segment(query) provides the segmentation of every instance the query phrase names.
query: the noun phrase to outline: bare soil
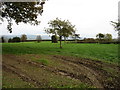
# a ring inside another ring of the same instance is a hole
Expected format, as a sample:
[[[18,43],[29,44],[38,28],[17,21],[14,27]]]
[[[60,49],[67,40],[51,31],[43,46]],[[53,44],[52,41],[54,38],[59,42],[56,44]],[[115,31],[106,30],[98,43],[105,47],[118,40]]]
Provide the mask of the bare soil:
[[[55,84],[62,87],[62,86],[69,85],[76,85],[80,83],[84,83],[84,84],[98,88],[108,89],[109,88],[120,88],[120,76],[119,78],[120,72],[120,68],[118,65],[107,63],[100,61],[88,59],[82,59],[80,58],[56,55],[37,55],[33,54],[19,55],[10,54],[6,54],[2,56],[3,60],[2,63],[3,71],[3,77],[7,77],[6,76],[4,73],[4,72],[15,74],[20,79],[24,82],[27,82],[31,84],[35,87],[40,88],[50,88],[54,87],[53,84],[51,85],[52,82],[55,82]],[[44,64],[40,62],[38,62],[34,61],[42,58],[47,59],[50,63],[47,65]],[[3,78],[3,87],[6,83],[6,82]],[[11,76],[9,75],[13,76],[11,74],[8,75]],[[36,60],[33,60],[34,59]]]

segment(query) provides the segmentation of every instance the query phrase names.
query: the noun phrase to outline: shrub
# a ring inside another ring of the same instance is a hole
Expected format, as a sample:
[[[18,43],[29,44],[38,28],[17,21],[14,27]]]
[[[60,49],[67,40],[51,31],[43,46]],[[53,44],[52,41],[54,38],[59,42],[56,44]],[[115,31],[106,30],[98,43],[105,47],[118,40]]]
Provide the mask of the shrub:
[[[52,39],[52,43],[58,43],[57,37],[58,36],[54,35],[50,38]]]

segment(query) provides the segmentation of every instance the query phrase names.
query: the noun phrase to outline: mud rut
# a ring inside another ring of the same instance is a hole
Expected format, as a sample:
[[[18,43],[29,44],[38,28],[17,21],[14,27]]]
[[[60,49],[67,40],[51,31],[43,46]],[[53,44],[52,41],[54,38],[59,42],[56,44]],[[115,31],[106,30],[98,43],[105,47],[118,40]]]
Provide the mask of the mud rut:
[[[2,64],[3,68],[4,71],[8,72],[8,71],[13,73],[14,74],[15,74],[21,79],[26,82],[28,82],[32,84],[37,87],[45,86],[50,87],[47,83],[44,83],[39,81],[35,78],[31,76],[23,70],[19,68],[18,68],[16,64],[25,64],[29,66],[38,67],[36,68],[41,68],[49,72],[54,73],[57,75],[62,75],[75,80],[78,80],[89,85],[91,85],[97,88],[120,88],[120,78],[117,76],[112,76],[111,73],[109,73],[102,69],[102,67],[114,67],[114,68],[117,72],[119,76],[120,72],[120,67],[118,66],[105,63],[98,61],[91,60],[87,59],[82,59],[71,57],[62,56],[56,55],[51,55],[52,58],[63,62],[70,66],[70,68],[74,70],[76,72],[71,72],[68,70],[63,69],[50,66],[48,66],[29,60],[18,58],[17,56],[13,55],[3,55],[3,60]],[[114,79],[111,82],[106,80],[108,77],[112,77]],[[14,62],[15,64],[15,65],[11,63]]]

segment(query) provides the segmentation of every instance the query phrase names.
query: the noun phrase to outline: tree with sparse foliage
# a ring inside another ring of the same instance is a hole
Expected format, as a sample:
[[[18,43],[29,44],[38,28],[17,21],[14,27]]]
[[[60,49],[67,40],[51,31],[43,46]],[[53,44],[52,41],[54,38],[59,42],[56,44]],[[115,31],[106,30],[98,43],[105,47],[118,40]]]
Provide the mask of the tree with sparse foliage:
[[[27,35],[23,34],[21,37],[21,41],[24,42],[27,40]]]
[[[68,20],[63,20],[56,18],[56,19],[51,21],[48,23],[50,28],[45,29],[45,30],[47,33],[51,33],[55,35],[56,37],[58,35],[59,36],[60,44],[60,48],[62,48],[62,37],[66,38],[67,37],[70,35],[73,35],[75,32],[75,26],[71,24]]]
[[[8,23],[7,28],[10,32],[11,34],[12,32],[12,23],[13,25],[12,21],[14,20],[16,23],[17,24],[21,23],[19,22],[28,23],[32,25],[37,25],[41,22],[37,20],[38,15],[41,15],[43,11],[43,4],[46,3],[42,0],[38,2],[33,1],[35,2],[1,2],[0,5],[0,14],[1,12],[0,16],[0,20],[3,21],[4,21],[4,18],[7,19]]]
[[[110,34],[105,34],[105,38],[104,36],[105,41],[109,42],[112,41],[112,35]]]
[[[40,35],[37,35],[36,39],[38,43],[42,41],[42,39]]]

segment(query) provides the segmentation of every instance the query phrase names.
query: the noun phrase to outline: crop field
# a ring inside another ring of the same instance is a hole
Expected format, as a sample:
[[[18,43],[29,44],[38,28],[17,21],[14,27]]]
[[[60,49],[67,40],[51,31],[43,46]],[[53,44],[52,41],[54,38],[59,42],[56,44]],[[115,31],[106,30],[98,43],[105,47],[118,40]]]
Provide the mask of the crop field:
[[[119,88],[120,86],[120,79],[119,74],[120,76],[120,71],[118,55],[118,44],[90,44],[66,43],[62,42],[63,47],[61,50],[59,47],[59,43],[53,43],[44,41],[39,43],[35,42],[31,42],[11,43],[3,43],[2,46],[2,52],[3,80],[3,88]]]

